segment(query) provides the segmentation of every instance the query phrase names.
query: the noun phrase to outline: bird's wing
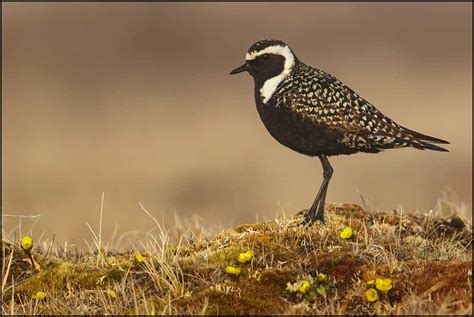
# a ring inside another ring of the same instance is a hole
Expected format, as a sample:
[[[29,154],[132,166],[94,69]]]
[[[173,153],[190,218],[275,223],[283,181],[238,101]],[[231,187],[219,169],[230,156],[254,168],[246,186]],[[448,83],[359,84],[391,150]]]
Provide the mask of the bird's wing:
[[[331,75],[319,70],[312,69],[304,76],[307,80],[295,88],[290,98],[290,106],[295,111],[300,113],[311,120],[316,124],[337,131],[341,136],[338,141],[352,148],[380,149],[407,146],[424,147],[422,143],[392,120],[385,116],[371,104],[362,98],[351,89]]]

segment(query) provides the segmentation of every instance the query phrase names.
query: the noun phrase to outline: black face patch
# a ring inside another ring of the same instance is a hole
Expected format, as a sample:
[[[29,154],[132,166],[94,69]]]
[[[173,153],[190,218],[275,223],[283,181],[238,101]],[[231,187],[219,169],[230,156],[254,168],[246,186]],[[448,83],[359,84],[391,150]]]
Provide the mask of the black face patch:
[[[262,54],[264,55],[257,56],[254,60],[248,61],[249,65],[249,72],[251,76],[253,76],[257,85],[263,84],[266,80],[274,77],[282,73],[284,69],[285,57],[275,54]]]

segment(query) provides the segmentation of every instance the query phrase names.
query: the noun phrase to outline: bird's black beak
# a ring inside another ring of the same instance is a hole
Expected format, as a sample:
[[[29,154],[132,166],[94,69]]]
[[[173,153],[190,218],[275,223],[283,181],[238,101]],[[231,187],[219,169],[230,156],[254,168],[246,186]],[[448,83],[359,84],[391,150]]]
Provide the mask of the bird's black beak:
[[[246,63],[241,66],[235,69],[230,72],[230,75],[232,75],[246,71],[250,70],[249,69],[249,65]]]

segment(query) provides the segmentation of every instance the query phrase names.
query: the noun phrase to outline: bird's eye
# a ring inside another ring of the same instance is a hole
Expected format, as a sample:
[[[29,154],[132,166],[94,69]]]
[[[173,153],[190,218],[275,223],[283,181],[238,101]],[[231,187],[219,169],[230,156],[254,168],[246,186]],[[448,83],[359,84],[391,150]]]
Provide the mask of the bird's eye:
[[[262,64],[260,63],[265,63],[270,59],[270,55],[269,54],[266,54],[259,56],[256,60],[257,63]]]

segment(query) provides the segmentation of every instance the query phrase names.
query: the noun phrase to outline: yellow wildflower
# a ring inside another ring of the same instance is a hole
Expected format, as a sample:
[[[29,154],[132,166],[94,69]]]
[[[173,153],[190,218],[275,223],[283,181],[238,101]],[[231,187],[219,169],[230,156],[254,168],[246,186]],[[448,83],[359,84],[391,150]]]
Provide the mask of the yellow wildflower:
[[[136,254],[135,252],[134,258],[137,263],[142,263],[144,261],[144,257],[138,252]]]
[[[317,280],[320,282],[324,282],[328,280],[328,276],[327,275],[323,273],[319,273],[317,277]]]
[[[389,278],[377,278],[375,281],[375,285],[378,290],[383,291],[385,292],[390,290],[391,288],[392,290],[392,280]]]
[[[238,257],[238,261],[241,263],[246,263],[250,261],[253,257],[253,252],[250,250],[244,253],[240,253]]]
[[[29,251],[33,246],[33,239],[29,236],[24,236],[21,240],[21,246],[25,251]]]
[[[353,232],[351,227],[344,227],[344,228],[340,233],[340,238],[344,239],[348,239],[352,236]]]
[[[304,280],[301,284],[298,289],[298,293],[299,292],[303,294],[306,294],[309,289],[311,285],[309,281],[308,280]]]
[[[107,289],[107,291],[106,291],[108,295],[112,298],[116,298],[117,296],[116,292],[115,291],[111,289]]]
[[[374,302],[378,300],[378,295],[377,291],[373,288],[369,288],[366,292],[366,297],[367,301],[372,302]]]
[[[375,285],[375,281],[376,280],[372,279],[368,281],[367,280],[366,285],[370,287],[374,287]]]
[[[47,294],[46,293],[42,291],[38,291],[34,296],[33,294],[33,299],[36,299],[41,300],[45,298],[46,298]]]
[[[240,275],[241,271],[241,269],[237,267],[229,266],[228,265],[225,269],[225,270],[229,275],[233,275],[237,276]]]

